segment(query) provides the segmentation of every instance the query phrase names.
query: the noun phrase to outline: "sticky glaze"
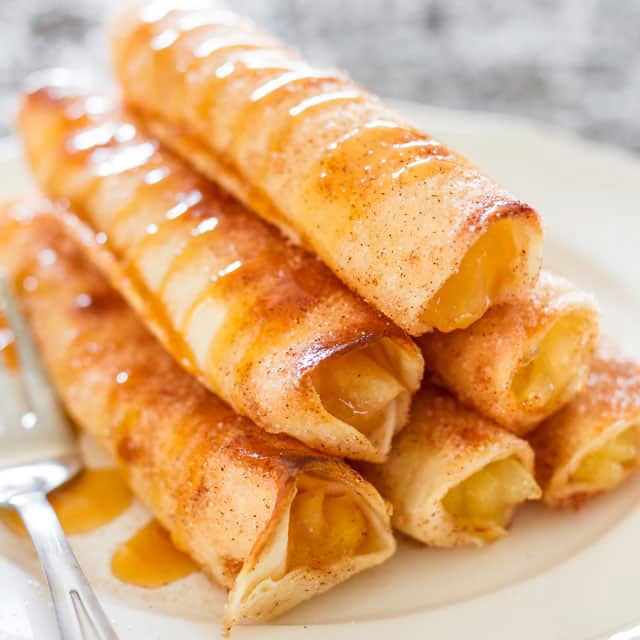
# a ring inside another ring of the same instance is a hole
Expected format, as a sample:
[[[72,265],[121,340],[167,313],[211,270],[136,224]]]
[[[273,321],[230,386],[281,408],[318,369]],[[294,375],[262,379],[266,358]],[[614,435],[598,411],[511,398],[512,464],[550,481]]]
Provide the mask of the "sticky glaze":
[[[285,242],[277,232],[250,214],[238,202],[198,176],[157,145],[141,130],[135,116],[114,110],[100,116],[68,118],[70,103],[81,105],[73,110],[77,115],[92,94],[65,95],[61,101],[44,87],[29,96],[21,116],[29,154],[44,189],[53,196],[68,198],[89,231],[86,242],[115,282],[121,284],[145,319],[175,358],[239,411],[269,427],[281,429],[281,419],[275,417],[285,405],[301,414],[300,422],[328,421],[319,411],[313,387],[300,385],[300,380],[330,354],[390,336],[419,361],[419,352],[406,336],[343,287],[318,260]],[[288,87],[285,82],[257,100],[270,100]],[[270,380],[277,372],[279,381],[276,401]],[[47,127],[46,140],[36,133],[39,126]]]
[[[314,179],[311,183],[307,197],[319,202],[324,198],[339,199],[350,202],[351,213],[366,214],[375,197],[382,198],[397,184],[423,180],[439,172],[445,172],[455,165],[455,157],[446,147],[421,133],[385,120],[370,120],[360,127],[356,127],[336,140],[327,145],[314,171]],[[342,231],[337,226],[336,234]]]
[[[232,144],[224,153],[226,162],[231,162],[236,172],[247,177],[234,159],[240,155],[243,144],[243,134],[253,122],[264,121],[270,111],[277,123],[270,136],[271,150],[281,150],[306,116],[315,111],[333,109],[341,103],[354,103],[370,100],[362,91],[352,87],[347,79],[336,72],[315,70],[279,44],[238,19],[233,20],[227,12],[206,14],[168,10],[155,20],[145,20],[146,29],[138,34],[140,41],[148,37],[151,50],[163,49],[162,58],[155,63],[157,69],[165,69],[164,58],[173,61],[177,74],[187,74],[186,85],[196,98],[197,108],[195,112],[199,118],[206,119],[215,111],[223,93],[232,81],[238,87],[250,87],[243,104],[238,105],[237,113],[230,127]],[[349,168],[350,185],[342,184],[342,190],[349,194],[349,186],[366,182],[371,192],[371,167],[378,164],[377,176],[389,175],[393,179],[425,179],[443,167],[435,159],[454,159],[452,153],[433,140],[401,123],[391,122],[387,123],[394,132],[380,131],[380,117],[374,116],[347,134],[337,143],[328,145],[313,174],[340,180],[344,179],[344,166]],[[295,97],[292,104],[286,108],[287,117],[282,118],[276,102],[280,94],[285,92]],[[411,149],[398,147],[394,137],[420,143]],[[199,72],[205,58],[210,62],[204,73]],[[353,143],[341,144],[352,138]]]
[[[269,317],[274,318],[271,310],[293,305],[301,310],[315,303],[331,292],[333,282],[324,274],[315,260],[303,258],[295,251],[273,243],[261,224],[248,219],[240,207],[230,201],[221,202],[215,191],[200,181],[187,178],[184,171],[163,163],[155,145],[145,139],[132,120],[118,120],[106,113],[107,123],[94,122],[76,132],[78,119],[60,122],[64,150],[72,165],[82,163],[82,170],[87,172],[87,182],[78,187],[78,209],[102,185],[101,178],[111,178],[123,173],[130,176],[125,184],[131,191],[118,208],[111,212],[108,232],[101,231],[100,243],[126,259],[128,276],[146,286],[137,266],[146,255],[153,254],[168,237],[180,236],[183,240],[168,262],[160,283],[154,290],[167,305],[166,292],[170,282],[204,252],[211,258],[204,258],[209,266],[205,284],[180,316],[185,319],[174,328],[178,332],[186,331],[193,312],[207,299],[223,299],[226,305],[234,299],[234,289],[246,300],[233,315],[241,318],[259,297]],[[65,176],[72,172],[63,161],[47,180],[50,185],[62,183],[61,192],[66,192]],[[236,331],[233,327],[224,332],[224,340],[231,338]],[[159,200],[167,201],[167,208],[161,209],[154,205]],[[248,352],[242,360],[252,360]],[[222,209],[228,203],[228,212]]]

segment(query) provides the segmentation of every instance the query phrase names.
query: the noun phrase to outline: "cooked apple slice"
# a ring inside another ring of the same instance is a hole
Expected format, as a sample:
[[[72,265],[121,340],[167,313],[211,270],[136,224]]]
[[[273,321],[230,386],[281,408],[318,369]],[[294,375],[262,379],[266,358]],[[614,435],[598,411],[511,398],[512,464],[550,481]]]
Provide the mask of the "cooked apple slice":
[[[609,340],[602,340],[591,362],[591,368],[587,386],[574,400],[546,421],[530,435],[529,439],[536,452],[536,474],[544,490],[544,500],[553,507],[577,506],[591,497],[616,489],[640,464],[640,365],[632,359],[624,356]]]
[[[533,451],[526,442],[462,406],[451,396],[427,383],[415,397],[408,426],[395,438],[388,461],[381,465],[361,465],[364,474],[393,505],[392,523],[397,529],[428,545],[443,547],[484,544],[505,535],[517,507],[525,501],[540,498],[541,492],[533,476]]]
[[[493,307],[479,320],[467,329],[446,334],[438,332],[421,337],[419,342],[424,354],[426,367],[439,382],[450,390],[465,404],[472,407],[514,433],[521,436],[574,397],[586,383],[589,361],[594,349],[598,333],[598,312],[592,297],[578,290],[565,279],[543,271],[536,285],[525,299]]]

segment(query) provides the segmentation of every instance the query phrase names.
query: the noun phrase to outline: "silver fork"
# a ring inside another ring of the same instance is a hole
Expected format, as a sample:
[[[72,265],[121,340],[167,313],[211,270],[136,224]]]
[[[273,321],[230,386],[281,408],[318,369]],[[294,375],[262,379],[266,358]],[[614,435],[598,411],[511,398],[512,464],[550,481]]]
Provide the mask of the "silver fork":
[[[0,356],[0,484],[0,505],[12,508],[19,514],[35,546],[52,597],[60,640],[117,640],[117,636],[75,558],[56,515],[47,498],[47,493],[65,483],[80,471],[82,463],[74,434],[52,388],[7,279],[0,273],[0,293],[18,352],[19,372],[10,371]]]

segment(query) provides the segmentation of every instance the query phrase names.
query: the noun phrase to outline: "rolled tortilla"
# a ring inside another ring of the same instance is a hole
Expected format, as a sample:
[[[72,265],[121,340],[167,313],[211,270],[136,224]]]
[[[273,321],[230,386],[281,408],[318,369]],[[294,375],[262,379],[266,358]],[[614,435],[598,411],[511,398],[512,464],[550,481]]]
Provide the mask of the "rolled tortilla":
[[[395,528],[421,542],[435,547],[479,546],[504,536],[517,506],[522,502],[540,498],[541,492],[533,477],[534,457],[532,449],[526,442],[462,406],[451,396],[426,383],[415,397],[409,424],[395,439],[389,459],[382,465],[361,464],[361,471],[393,506],[392,524]]]
[[[445,331],[468,326],[483,314],[490,304],[522,296],[534,283],[541,261],[542,231],[534,209],[517,200],[461,156],[409,124],[358,85],[335,71],[313,69],[293,52],[246,21],[208,1],[140,0],[118,17],[113,30],[113,49],[116,72],[127,101],[137,109],[158,137],[258,213],[314,252],[349,286],[411,334],[418,335],[435,328]]]
[[[616,488],[640,465],[640,363],[623,355],[610,340],[602,340],[592,361],[587,386],[574,400],[530,434],[529,439],[536,453],[536,475],[543,488],[545,502],[553,507],[578,507],[588,499]]]
[[[52,197],[68,199],[83,220],[70,213],[65,216],[67,227],[81,239],[91,256],[180,363],[235,409],[270,432],[284,432],[325,453],[373,461],[385,459],[392,437],[407,421],[410,397],[419,385],[423,367],[421,353],[409,337],[344,287],[317,259],[286,242],[280,234],[158,145],[138,127],[138,123],[104,95],[73,88],[64,72],[46,76],[24,100],[19,118],[26,155],[42,188]]]
[[[268,619],[360,572],[386,560],[396,549],[385,505],[375,489],[342,461],[320,455],[288,437],[269,434],[239,416],[180,368],[145,328],[134,313],[89,262],[52,217],[37,214],[49,208],[44,204],[35,209],[21,203],[0,210],[0,264],[10,273],[52,379],[68,411],[81,429],[94,436],[119,464],[134,492],[148,505],[180,549],[190,554],[213,580],[230,589],[225,615],[225,625]]]
[[[543,271],[536,285],[526,299],[494,307],[470,328],[447,334],[434,332],[419,339],[427,368],[439,383],[451,390],[461,401],[518,435],[524,434],[575,396],[585,385],[588,375],[589,363],[598,335],[598,313],[594,299],[564,279]]]

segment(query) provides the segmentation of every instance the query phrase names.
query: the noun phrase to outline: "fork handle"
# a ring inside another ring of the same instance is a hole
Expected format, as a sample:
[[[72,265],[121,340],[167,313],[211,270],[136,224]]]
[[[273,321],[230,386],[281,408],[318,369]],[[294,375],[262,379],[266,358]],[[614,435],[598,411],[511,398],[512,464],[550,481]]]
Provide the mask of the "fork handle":
[[[119,640],[79,565],[66,538],[56,514],[43,492],[28,492],[13,497],[9,503],[19,514],[30,535],[37,552],[52,598],[61,640]]]

